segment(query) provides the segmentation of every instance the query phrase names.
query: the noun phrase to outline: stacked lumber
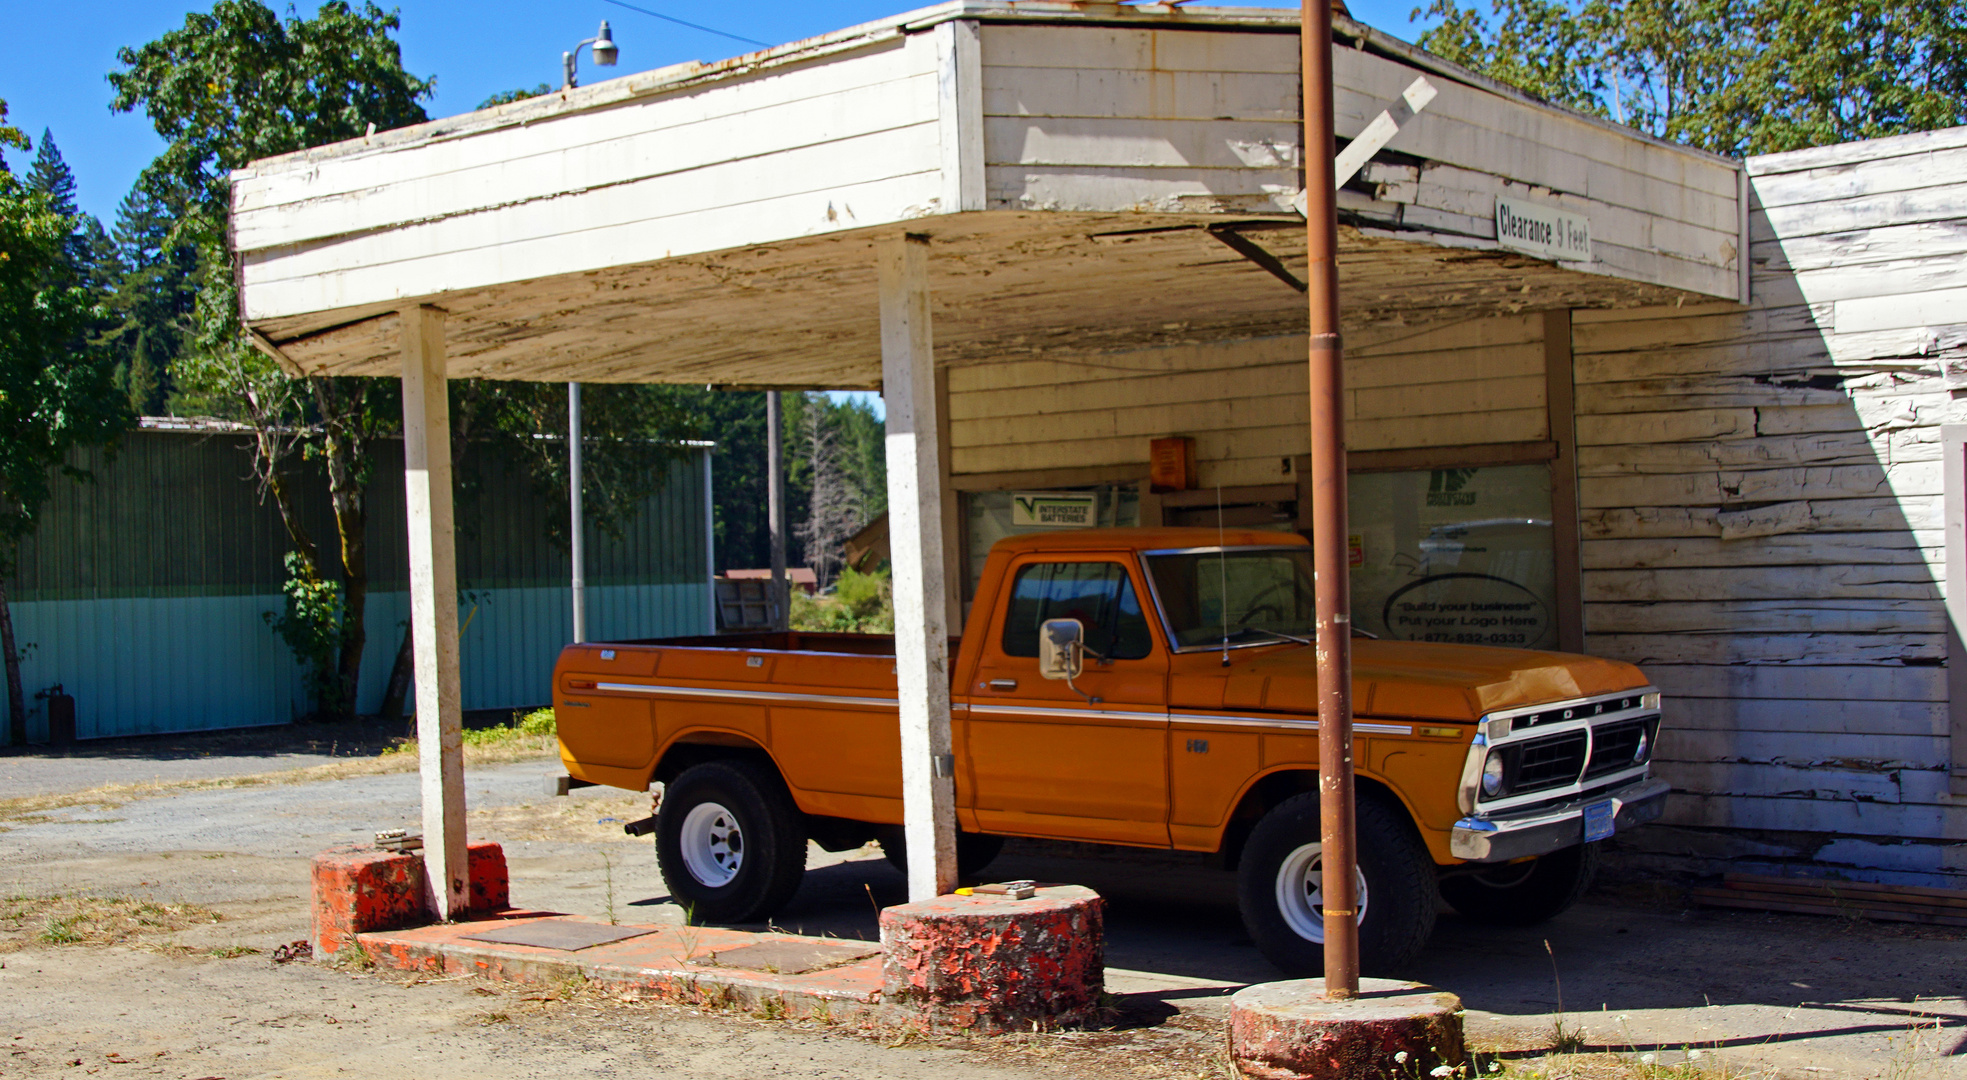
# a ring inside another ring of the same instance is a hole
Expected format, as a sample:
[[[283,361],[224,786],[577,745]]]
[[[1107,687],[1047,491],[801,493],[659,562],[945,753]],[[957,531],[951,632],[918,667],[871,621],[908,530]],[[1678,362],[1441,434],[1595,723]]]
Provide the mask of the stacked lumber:
[[[1690,898],[1699,905],[1775,912],[1830,915],[1946,926],[1967,927],[1967,891],[1843,881],[1740,874],[1723,875],[1720,886],[1698,886],[1690,890]]]

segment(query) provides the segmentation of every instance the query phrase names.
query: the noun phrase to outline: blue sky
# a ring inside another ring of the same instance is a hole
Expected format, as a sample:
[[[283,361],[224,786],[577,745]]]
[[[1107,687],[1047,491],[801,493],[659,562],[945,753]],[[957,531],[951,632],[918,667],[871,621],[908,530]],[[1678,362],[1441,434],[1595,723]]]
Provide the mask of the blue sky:
[[[7,34],[0,37],[0,99],[8,103],[11,121],[38,142],[48,128],[77,178],[80,208],[111,224],[117,204],[161,145],[142,115],[111,113],[107,73],[118,68],[117,48],[141,45],[182,24],[185,14],[211,5],[163,0],[69,0],[59,3],[8,0]],[[607,18],[621,52],[619,67],[596,69],[584,50],[580,60],[583,83],[689,60],[712,61],[751,50],[754,46],[689,28],[599,0],[402,0],[399,7],[405,66],[415,74],[436,78],[436,98],[426,106],[434,117],[466,112],[495,92],[560,81],[561,52],[589,36]],[[840,0],[798,3],[782,0],[737,4],[635,0],[635,7],[775,45],[924,6],[920,0]],[[1351,0],[1350,9],[1359,19],[1407,40],[1419,32],[1407,19],[1418,0]],[[18,170],[27,156],[13,151],[8,158]],[[305,1],[297,9],[310,16],[318,4]],[[1252,6],[1297,6],[1259,0]]]
[[[0,98],[9,104],[12,121],[37,141],[47,127],[77,176],[81,207],[110,223],[117,204],[160,145],[144,117],[110,112],[107,73],[117,68],[116,49],[142,44],[181,24],[186,13],[211,6],[165,0],[70,0],[61,4],[8,0],[8,33],[0,38]],[[558,85],[561,51],[594,33],[601,19],[609,19],[622,55],[617,69],[597,69],[582,51],[583,82],[694,59],[710,61],[747,51],[753,46],[676,25],[599,0],[402,0],[399,7],[405,64],[415,74],[436,77],[437,97],[427,105],[434,117],[466,112],[494,92],[545,82]],[[737,4],[635,0],[635,6],[768,43],[791,41],[922,6],[910,0],[841,0],[798,3],[782,0]],[[1352,0],[1354,16],[1404,39],[1419,33],[1406,19],[1417,0]],[[309,15],[318,5],[308,2],[296,6]],[[17,167],[23,155],[8,155]]]

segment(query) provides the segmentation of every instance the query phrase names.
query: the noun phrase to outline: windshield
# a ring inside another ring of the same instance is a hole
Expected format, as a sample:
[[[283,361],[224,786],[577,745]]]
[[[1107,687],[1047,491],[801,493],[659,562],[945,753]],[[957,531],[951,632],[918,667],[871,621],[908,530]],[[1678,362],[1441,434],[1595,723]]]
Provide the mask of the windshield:
[[[1309,548],[1257,548],[1147,556],[1147,565],[1177,648],[1275,642],[1280,634],[1311,638],[1315,629],[1313,577]]]

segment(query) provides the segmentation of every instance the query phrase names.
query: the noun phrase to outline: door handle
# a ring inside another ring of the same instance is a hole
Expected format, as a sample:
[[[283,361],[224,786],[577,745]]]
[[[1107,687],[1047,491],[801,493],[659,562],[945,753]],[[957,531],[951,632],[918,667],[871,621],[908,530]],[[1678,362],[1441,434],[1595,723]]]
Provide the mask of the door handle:
[[[1018,685],[1017,680],[1013,679],[993,679],[989,681],[988,685],[991,690],[1002,691],[1011,691],[1016,689]]]

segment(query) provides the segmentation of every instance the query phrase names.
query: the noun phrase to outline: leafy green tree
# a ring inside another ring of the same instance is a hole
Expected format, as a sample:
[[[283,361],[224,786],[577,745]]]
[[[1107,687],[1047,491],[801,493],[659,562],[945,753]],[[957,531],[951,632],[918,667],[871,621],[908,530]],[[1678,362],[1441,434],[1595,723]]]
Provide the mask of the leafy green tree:
[[[547,83],[541,83],[530,89],[521,88],[504,91],[491,95],[479,103],[478,108],[485,109],[551,93],[552,89]]]
[[[288,595],[308,597],[307,604],[290,603],[285,618],[318,621],[334,629],[339,645],[333,675],[317,671],[318,708],[332,717],[352,713],[366,638],[366,491],[371,478],[369,445],[394,424],[394,389],[385,380],[291,376],[249,345],[239,321],[231,253],[226,242],[230,171],[250,161],[423,121],[433,83],[406,72],[393,34],[399,19],[368,2],[358,9],[342,0],[326,0],[310,20],[293,13],[283,19],[257,0],[219,0],[209,12],[188,14],[183,26],[138,49],[118,50],[123,69],[110,75],[116,111],[143,110],[167,145],[145,174],[145,183],[182,204],[169,241],[195,249],[194,304],[182,356],[173,374],[187,393],[221,416],[242,421],[253,429],[257,475],[281,513],[294,553]],[[301,523],[290,471],[304,457],[317,458],[327,472],[337,534],[341,581],[332,585],[316,544]],[[321,627],[298,636],[312,641]]]
[[[13,175],[0,158],[0,648],[6,672],[11,742],[26,741],[26,714],[17,647],[6,590],[21,539],[32,533],[57,473],[85,481],[90,475],[70,462],[74,450],[111,446],[130,421],[114,385],[107,355],[86,340],[86,329],[99,312],[76,263],[73,241],[80,230],[70,203],[63,203],[60,192],[33,182],[48,177],[33,173],[27,182]],[[0,147],[30,148],[29,141],[6,121],[7,107],[0,101]]]
[[[1441,20],[1418,43],[1439,55],[1563,106],[1611,118],[1664,138],[1731,155],[1764,153],[1967,123],[1967,0],[1557,0],[1491,0],[1492,19],[1456,0],[1434,0],[1422,13]]]

